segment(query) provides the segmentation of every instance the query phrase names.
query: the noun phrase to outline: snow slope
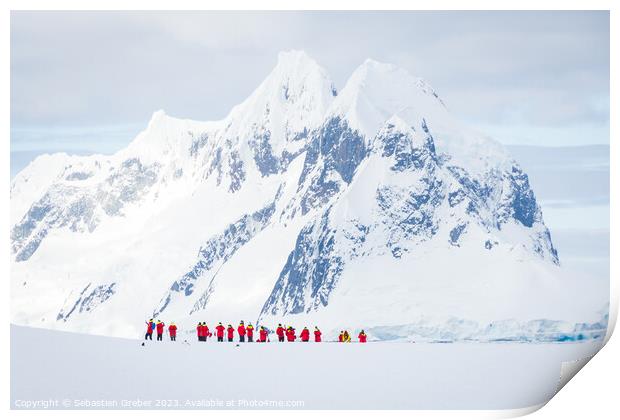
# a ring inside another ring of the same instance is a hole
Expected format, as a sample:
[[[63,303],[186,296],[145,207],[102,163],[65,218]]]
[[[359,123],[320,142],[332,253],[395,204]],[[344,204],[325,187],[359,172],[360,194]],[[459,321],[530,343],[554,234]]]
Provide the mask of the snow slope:
[[[320,343],[229,343],[182,341],[147,342],[143,348],[138,341],[11,326],[11,408],[24,408],[24,402],[58,400],[52,409],[127,408],[207,409],[212,408],[377,409],[517,409],[546,403],[555,393],[560,377],[561,363],[591,356],[599,350],[601,342],[532,344],[502,343],[419,344],[386,342],[340,344],[332,342]],[[44,342],[45,346],[31,345],[35,342]],[[43,359],[47,363],[32,363]]]
[[[12,320],[17,324],[125,337],[139,336],[145,318],[157,317],[190,327],[198,321],[236,323],[240,318],[272,327],[280,322],[315,325],[331,333],[344,328],[367,328],[372,338],[496,340],[550,340],[598,338],[606,326],[608,296],[590,293],[588,275],[564,270],[526,173],[500,144],[455,120],[430,84],[392,65],[366,60],[338,93],[325,70],[300,50],[280,53],[276,67],[246,101],[237,106],[222,121],[200,122],[170,117],[160,110],[128,147],[110,156],[77,157],[62,154],[40,157],[17,175],[11,185],[12,254],[11,277]]]

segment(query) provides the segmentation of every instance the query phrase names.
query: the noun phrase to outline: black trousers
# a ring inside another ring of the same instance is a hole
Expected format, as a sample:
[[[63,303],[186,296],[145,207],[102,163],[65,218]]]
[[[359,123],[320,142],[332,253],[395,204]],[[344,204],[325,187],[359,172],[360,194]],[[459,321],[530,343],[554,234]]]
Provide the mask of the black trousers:
[[[233,342],[233,338],[231,337],[229,337],[228,340],[228,342]]]
[[[217,341],[219,342],[223,342],[223,337],[217,337]]]
[[[161,334],[157,334],[157,341],[162,341],[163,339],[163,335]]]
[[[285,340],[284,341],[284,336],[279,336],[278,339],[279,342],[284,342]]]
[[[145,340],[150,339],[148,340],[152,340],[152,332],[150,333],[147,332],[145,335]]]
[[[171,340],[172,341],[176,341],[176,336],[170,336]]]
[[[248,336],[248,342],[253,342],[253,336]]]
[[[241,335],[239,339],[240,342],[244,342],[245,340],[245,336]]]

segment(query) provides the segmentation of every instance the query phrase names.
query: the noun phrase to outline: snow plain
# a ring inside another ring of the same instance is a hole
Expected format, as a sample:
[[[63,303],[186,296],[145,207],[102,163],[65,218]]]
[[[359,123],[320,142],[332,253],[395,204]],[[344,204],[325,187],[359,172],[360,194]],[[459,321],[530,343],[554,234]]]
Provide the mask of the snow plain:
[[[560,378],[561,363],[590,356],[599,350],[601,342],[528,344],[514,343],[433,343],[380,342],[343,344],[337,343],[248,343],[239,345],[213,342],[199,343],[191,336],[179,337],[177,342],[149,342],[141,346],[142,341],[11,326],[11,407],[17,409],[42,407],[43,401],[50,409],[103,408],[117,409],[126,408],[203,409],[216,408],[279,408],[314,409],[511,409],[528,407],[545,403],[555,394]]]

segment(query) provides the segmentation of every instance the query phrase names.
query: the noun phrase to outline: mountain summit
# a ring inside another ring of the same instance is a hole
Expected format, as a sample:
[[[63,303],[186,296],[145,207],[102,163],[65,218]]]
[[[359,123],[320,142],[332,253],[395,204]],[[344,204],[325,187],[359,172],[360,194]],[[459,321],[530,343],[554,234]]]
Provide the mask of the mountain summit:
[[[254,92],[220,121],[202,122],[173,118],[158,110],[145,130],[126,148],[110,156],[75,157],[62,154],[39,157],[15,177],[11,186],[12,314],[14,323],[135,338],[144,318],[159,316],[190,328],[195,322],[249,319],[270,326],[278,323],[320,325],[326,332],[364,327],[372,338],[557,340],[577,334],[587,338],[596,334],[602,302],[592,302],[577,309],[572,304],[584,283],[564,272],[526,173],[499,143],[457,122],[430,84],[393,65],[368,60],[356,69],[342,90],[337,91],[325,70],[301,50],[280,53],[276,66]]]

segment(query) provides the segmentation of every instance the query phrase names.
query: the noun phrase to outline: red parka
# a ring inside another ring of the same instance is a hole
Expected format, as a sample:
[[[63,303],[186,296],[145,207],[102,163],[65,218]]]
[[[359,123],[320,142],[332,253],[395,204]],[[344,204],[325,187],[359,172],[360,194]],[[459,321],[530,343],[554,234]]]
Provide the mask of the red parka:
[[[223,325],[219,325],[215,328],[216,330],[217,337],[222,338],[224,337],[224,332],[226,329]]]
[[[360,333],[358,336],[360,344],[361,343],[366,343],[367,337],[368,336],[364,333]]]
[[[232,339],[234,336],[234,329],[232,326],[227,328],[227,335],[228,339]]]
[[[253,333],[254,327],[252,325],[248,325],[245,330],[246,330],[247,335],[249,338],[253,337]]]
[[[146,322],[147,324],[147,333],[152,335],[153,331],[155,325],[154,322]]]
[[[266,329],[263,329],[259,330],[259,340],[262,342],[266,342],[267,340],[268,333]]]
[[[276,333],[278,337],[284,337],[285,334],[285,330],[282,326],[278,326],[276,330]]]
[[[301,340],[304,342],[310,341],[309,340],[310,334],[308,329],[306,328],[304,328],[301,333],[300,336]]]
[[[294,329],[288,329],[286,333],[287,339],[287,341],[292,342],[294,342],[296,338],[295,332]]]
[[[239,336],[245,336],[246,332],[246,329],[243,324],[240,324],[237,329]]]
[[[162,322],[160,322],[156,324],[157,334],[163,334],[163,332],[165,324]]]
[[[168,329],[170,337],[176,337],[177,326],[175,325],[170,325]]]
[[[315,330],[314,333],[315,338],[315,342],[321,342],[321,334],[322,334],[320,330]]]

